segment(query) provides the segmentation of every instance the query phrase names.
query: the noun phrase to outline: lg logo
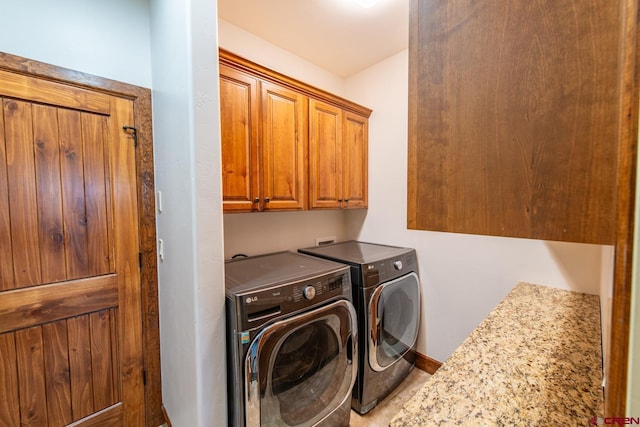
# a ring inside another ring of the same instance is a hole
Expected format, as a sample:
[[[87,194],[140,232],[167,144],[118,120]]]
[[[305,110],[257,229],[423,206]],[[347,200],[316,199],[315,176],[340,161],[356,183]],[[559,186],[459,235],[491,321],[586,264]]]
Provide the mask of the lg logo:
[[[246,303],[249,304],[253,302],[255,302],[259,299],[258,298],[257,296],[250,297],[252,296],[250,296],[246,298]]]

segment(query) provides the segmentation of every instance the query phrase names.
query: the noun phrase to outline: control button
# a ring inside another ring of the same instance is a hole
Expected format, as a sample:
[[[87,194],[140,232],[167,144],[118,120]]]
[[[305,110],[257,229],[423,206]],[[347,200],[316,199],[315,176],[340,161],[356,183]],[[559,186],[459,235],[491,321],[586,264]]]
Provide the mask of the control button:
[[[398,270],[402,270],[403,266],[403,264],[401,260],[395,260],[393,264],[395,269]]]
[[[305,287],[303,291],[303,294],[306,299],[309,300],[313,299],[316,295],[316,290],[313,286],[309,285],[310,286]]]

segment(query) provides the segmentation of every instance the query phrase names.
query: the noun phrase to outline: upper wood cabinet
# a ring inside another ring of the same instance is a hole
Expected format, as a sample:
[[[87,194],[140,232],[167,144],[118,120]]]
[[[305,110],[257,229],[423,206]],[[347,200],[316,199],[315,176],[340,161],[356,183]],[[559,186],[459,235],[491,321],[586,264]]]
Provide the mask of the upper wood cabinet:
[[[220,79],[222,155],[223,208],[225,212],[243,212],[273,210],[293,210],[325,208],[361,208],[367,206],[367,169],[368,120],[371,110],[273,71],[221,49],[220,54]]]
[[[220,96],[221,108],[220,115],[222,143],[222,183],[223,203],[225,211],[249,211],[260,205],[253,200],[260,198],[260,175],[258,145],[258,111],[260,106],[258,96],[258,79],[227,66],[220,64]]]
[[[306,167],[305,163],[307,146],[307,98],[299,93],[271,83],[263,81],[261,85],[262,119],[262,130],[261,151],[263,184],[261,204],[264,210],[299,210],[306,207]]]
[[[408,228],[416,229],[602,244],[613,244],[615,239],[617,130],[620,117],[618,106],[623,87],[619,86],[621,33],[620,8],[626,2],[555,0],[538,0],[525,2],[428,1],[416,0],[411,3],[409,63],[409,117]]]
[[[273,84],[246,73],[221,64],[220,71],[223,203],[225,212],[276,210],[298,210],[306,207],[305,174],[307,119],[307,99],[299,93]]]
[[[359,208],[366,207],[368,202],[368,121],[364,116],[345,111],[343,118],[343,157],[344,169],[343,184],[344,207],[351,208]]]
[[[310,134],[309,143],[309,193],[310,205],[311,209],[326,208],[358,208],[367,206],[367,126],[368,120],[364,117],[343,110],[330,104],[312,99],[309,104],[310,115],[309,120]]]
[[[309,104],[310,114],[309,124],[310,128],[309,149],[309,168],[310,208],[341,208],[343,200],[343,148],[342,135],[343,113],[340,108],[312,99]]]

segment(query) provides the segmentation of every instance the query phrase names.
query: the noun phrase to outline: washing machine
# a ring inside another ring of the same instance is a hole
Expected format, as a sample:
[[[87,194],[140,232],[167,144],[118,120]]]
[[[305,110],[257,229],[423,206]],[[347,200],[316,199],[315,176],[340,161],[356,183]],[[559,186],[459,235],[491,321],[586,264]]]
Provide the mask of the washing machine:
[[[362,414],[367,413],[396,388],[406,377],[415,365],[415,349],[420,321],[420,286],[416,253],[415,249],[376,244],[356,241],[349,241],[301,249],[297,252],[350,265],[353,294],[353,301],[358,317],[359,357],[357,378],[352,393],[352,408]]]
[[[357,317],[352,301],[352,290],[349,267],[343,264],[287,251],[230,260],[225,263],[228,379],[228,417],[230,426],[349,426],[351,392],[356,378],[357,362]]]

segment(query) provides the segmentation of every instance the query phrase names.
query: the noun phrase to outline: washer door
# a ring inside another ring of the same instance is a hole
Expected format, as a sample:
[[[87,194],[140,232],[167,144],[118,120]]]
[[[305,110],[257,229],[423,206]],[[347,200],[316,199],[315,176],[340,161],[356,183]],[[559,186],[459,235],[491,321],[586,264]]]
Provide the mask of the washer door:
[[[418,332],[420,317],[420,288],[419,279],[416,273],[411,273],[378,286],[372,294],[369,303],[369,364],[374,371],[383,371],[405,355],[415,344]]]
[[[313,426],[327,417],[351,397],[351,391],[355,381],[357,365],[357,327],[355,310],[350,302],[342,300],[272,324],[260,332],[251,343],[245,361],[245,402],[247,426]]]

